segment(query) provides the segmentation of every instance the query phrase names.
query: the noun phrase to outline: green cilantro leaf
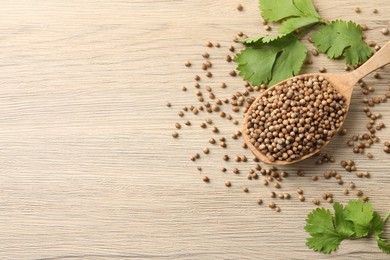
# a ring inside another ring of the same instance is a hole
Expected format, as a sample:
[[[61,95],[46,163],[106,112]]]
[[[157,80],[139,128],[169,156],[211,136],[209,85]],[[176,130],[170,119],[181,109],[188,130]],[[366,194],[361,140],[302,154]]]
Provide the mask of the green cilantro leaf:
[[[330,233],[320,234],[315,234],[308,238],[307,241],[306,245],[310,248],[316,251],[320,251],[327,254],[331,253],[333,251],[337,250],[342,240],[342,239],[339,234],[338,234],[334,232],[328,232]]]
[[[300,71],[306,58],[306,48],[296,37],[291,34],[283,35],[263,37],[256,37],[248,39],[243,43],[248,46],[236,56],[235,60],[238,64],[237,70],[239,71],[239,75],[254,85],[258,86],[263,83],[272,85],[290,77],[297,75]]]
[[[369,227],[369,234],[379,235],[383,233],[384,228],[384,224],[385,224],[383,220],[380,216],[376,211],[374,211],[372,220],[371,221]]]
[[[329,58],[335,58],[344,57],[347,64],[354,65],[365,62],[373,53],[367,44],[362,40],[362,28],[350,20],[349,22],[344,21],[338,20],[326,25],[322,25],[312,36],[313,42],[320,52],[326,53]]]
[[[333,220],[332,215],[330,211],[323,208],[319,208],[312,211],[308,216],[306,220],[307,224],[306,223],[305,230],[312,236],[307,239],[306,245],[316,251],[320,251],[325,253],[329,253],[337,249],[339,245],[343,238],[340,234],[338,234],[333,224]]]
[[[373,218],[374,212],[373,212],[371,203],[369,202],[364,203],[361,199],[359,199],[355,201],[350,201],[346,207],[344,212],[346,220],[352,221],[355,229],[356,237],[363,237],[368,235],[370,230],[370,223]]]
[[[384,239],[378,236],[376,236],[377,243],[379,248],[385,253],[388,254],[390,254],[390,243],[388,242]]]
[[[354,226],[352,222],[345,219],[344,208],[345,207],[341,204],[336,202],[337,203],[334,203],[333,207],[335,211],[335,227],[338,233],[345,238],[349,238],[350,237],[355,233],[354,228]]]
[[[269,21],[276,22],[284,20],[278,32],[287,34],[295,31],[295,30],[322,22],[321,18],[316,11],[311,1],[312,0],[277,0],[279,1],[271,0],[260,0],[259,3],[262,13],[263,18]]]

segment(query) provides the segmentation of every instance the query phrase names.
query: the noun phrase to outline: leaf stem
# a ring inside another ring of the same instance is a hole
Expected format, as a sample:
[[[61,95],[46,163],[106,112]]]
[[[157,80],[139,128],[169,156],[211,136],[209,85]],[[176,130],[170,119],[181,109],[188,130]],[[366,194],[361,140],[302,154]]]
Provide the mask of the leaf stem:
[[[385,217],[384,220],[384,222],[385,224],[390,217],[390,210]]]

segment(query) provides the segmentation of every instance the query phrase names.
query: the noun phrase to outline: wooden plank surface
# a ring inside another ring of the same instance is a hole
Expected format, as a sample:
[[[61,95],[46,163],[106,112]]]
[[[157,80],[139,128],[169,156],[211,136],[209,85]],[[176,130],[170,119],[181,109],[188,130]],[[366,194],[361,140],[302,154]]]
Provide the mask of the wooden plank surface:
[[[227,74],[234,66],[223,61],[232,38],[239,30],[251,35],[265,33],[255,0],[226,1],[218,0],[85,0],[81,1],[3,0],[0,4],[0,65],[0,259],[304,259],[329,259],[330,256],[315,253],[306,248],[304,227],[306,214],[314,207],[310,201],[326,191],[334,192],[336,201],[345,202],[355,197],[355,191],[344,197],[341,192],[352,181],[369,196],[375,208],[383,215],[390,209],[390,157],[383,152],[383,141],[389,139],[390,129],[386,128],[378,133],[382,141],[369,149],[375,156],[372,160],[354,153],[344,144],[352,134],[363,133],[368,120],[361,111],[363,96],[357,88],[354,94],[351,112],[346,123],[349,135],[337,138],[324,150],[334,155],[337,161],[354,158],[359,170],[371,172],[371,179],[359,179],[354,174],[343,171],[337,163],[316,166],[313,159],[283,169],[292,174],[282,184],[282,191],[291,193],[293,199],[276,201],[283,211],[276,213],[268,208],[270,188],[246,179],[246,172],[254,163],[223,162],[222,155],[251,154],[241,147],[242,141],[232,141],[229,135],[240,128],[214,115],[210,115],[221,132],[217,136],[227,136],[228,149],[212,148],[209,156],[204,156],[195,164],[188,157],[204,148],[212,134],[210,130],[202,130],[198,124],[209,115],[177,117],[177,113],[183,105],[197,104],[193,78],[195,74],[205,75],[200,68],[206,40],[219,41],[223,47],[210,49],[214,77],[209,80],[202,79],[202,88],[209,83],[218,97],[230,97],[232,93],[244,90],[241,78],[232,78]],[[321,15],[329,19],[351,19],[368,25],[367,38],[382,45],[390,38],[379,33],[382,28],[389,27],[390,7],[387,0],[369,1],[335,0],[315,1]],[[374,238],[355,241],[345,241],[332,259],[387,259],[376,246]],[[304,72],[316,71],[323,65],[330,72],[343,72],[343,61],[331,61],[320,55]],[[384,94],[389,84],[390,66],[381,69],[382,80],[367,76],[367,83],[376,89],[375,95]],[[311,177],[332,169],[340,171],[346,184],[342,187],[331,180],[312,181]],[[189,119],[194,124],[183,128],[177,141],[170,137],[176,123]],[[381,122],[387,123],[390,116],[389,102],[372,109],[382,113]],[[209,184],[204,184],[196,168],[199,164],[211,180]],[[307,202],[298,202],[296,190],[299,186],[304,189]],[[234,177],[230,169],[238,165],[243,173]],[[306,177],[297,177],[293,172],[304,168]],[[183,66],[185,60],[191,60],[194,66],[190,69]],[[217,87],[222,80],[229,85],[225,90]],[[223,183],[228,179],[234,184],[228,190]],[[245,7],[242,13],[235,9],[239,2]],[[257,198],[263,198],[265,206],[256,205]],[[224,165],[230,170],[224,174],[218,169]],[[361,6],[362,14],[354,13],[355,6]],[[184,84],[190,89],[185,93],[179,89]],[[165,101],[171,101],[172,108],[165,108]],[[248,186],[250,193],[242,192],[242,186]],[[389,225],[385,236],[390,239]],[[379,10],[378,14],[371,14],[374,8]],[[235,116],[241,123],[241,113]]]

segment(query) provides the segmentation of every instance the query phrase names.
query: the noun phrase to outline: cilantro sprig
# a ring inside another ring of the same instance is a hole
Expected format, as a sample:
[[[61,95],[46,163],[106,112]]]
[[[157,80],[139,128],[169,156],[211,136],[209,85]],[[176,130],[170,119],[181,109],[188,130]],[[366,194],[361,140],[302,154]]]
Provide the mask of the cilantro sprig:
[[[344,57],[345,63],[351,65],[363,64],[374,53],[362,39],[362,32],[361,27],[350,21],[337,20],[333,22],[328,22],[319,15],[314,6],[311,0],[259,0],[259,5],[262,17],[269,22],[277,22],[281,24],[278,35],[270,36],[259,36],[248,39],[242,42],[246,47],[237,55],[235,60],[238,64],[237,70],[242,77],[246,80],[257,86],[263,83],[271,86],[276,83],[285,79],[299,74],[304,64],[307,52],[304,46],[300,41],[304,34],[309,29],[319,25],[318,29],[313,35],[312,39],[314,44],[320,52],[324,53],[330,58],[337,58]]]
[[[378,246],[385,254],[390,254],[390,244],[380,236],[384,230],[384,226],[390,215],[390,211],[383,220],[378,213],[372,209],[372,204],[369,202],[364,202],[360,199],[356,200],[351,200],[345,207],[339,203],[334,203],[334,217],[330,211],[324,208],[316,208],[307,216],[305,229],[310,235],[306,244],[311,249],[327,254],[337,250],[342,240],[349,239],[357,239],[373,235],[376,238]]]

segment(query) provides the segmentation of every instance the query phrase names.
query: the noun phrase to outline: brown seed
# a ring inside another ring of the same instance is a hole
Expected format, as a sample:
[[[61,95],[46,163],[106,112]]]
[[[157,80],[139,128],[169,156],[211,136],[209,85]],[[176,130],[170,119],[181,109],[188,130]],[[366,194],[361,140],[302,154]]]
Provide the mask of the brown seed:
[[[229,73],[230,76],[235,77],[237,74],[235,70],[231,70]]]
[[[172,133],[172,137],[175,138],[177,138],[179,135],[176,131]]]
[[[360,7],[356,7],[355,10],[356,13],[361,13],[361,11]]]
[[[248,191],[250,190],[246,187],[243,187],[243,191],[246,193],[250,192]]]
[[[301,202],[305,201],[305,197],[303,195],[299,195],[299,199]]]
[[[365,203],[366,202],[369,200],[368,196],[364,195],[363,194],[362,199]]]
[[[169,107],[171,107],[171,103],[170,102],[166,102],[166,106]]]
[[[268,185],[268,180],[267,179],[263,179],[262,181],[261,179],[262,184],[266,186]]]
[[[186,61],[185,64],[186,67],[191,67],[191,62],[190,61]]]
[[[184,86],[182,86],[181,89],[183,91],[187,91],[187,88]]]
[[[378,10],[377,9],[373,9],[373,13],[376,14],[378,13]]]
[[[226,172],[228,170],[226,168],[222,167],[221,170],[222,172]]]
[[[282,187],[281,186],[279,183],[274,183],[274,187],[278,189]]]
[[[208,41],[206,44],[207,47],[213,47],[213,46],[212,42]]]
[[[203,176],[203,181],[208,183],[209,181],[209,180],[208,176]]]
[[[233,168],[233,173],[235,174],[239,174],[239,170],[237,168]]]
[[[312,180],[315,181],[319,180],[318,179],[318,176],[312,176]]]
[[[181,111],[179,111],[178,114],[181,118],[182,117],[184,116],[184,113]]]
[[[191,124],[191,122],[187,120],[185,123],[185,125],[190,126]]]
[[[209,154],[209,148],[205,147],[204,149],[203,147],[203,151],[205,154]]]
[[[270,25],[265,25],[264,28],[266,31],[271,31],[271,29],[272,29]]]
[[[238,4],[236,8],[238,11],[243,11],[243,6],[240,4]]]
[[[205,52],[203,54],[202,52],[202,57],[205,58],[209,58],[210,54],[209,56],[209,53]]]
[[[235,159],[236,162],[240,162],[241,161],[241,157],[240,156],[236,156]]]
[[[176,122],[175,125],[176,128],[178,129],[182,128],[181,127],[180,123]]]
[[[200,76],[199,75],[195,75],[194,79],[197,81],[201,80],[200,79]]]
[[[359,172],[356,172],[355,175],[360,178],[364,177],[363,176],[363,173]]]
[[[230,159],[228,155],[224,155],[223,158],[224,161],[229,161],[229,159]]]
[[[210,77],[208,78],[212,77],[212,74],[209,70],[206,74],[206,77]]]
[[[227,187],[231,187],[231,182],[229,181],[225,181],[225,186]]]
[[[349,190],[348,189],[344,189],[343,192],[344,195],[348,195],[349,194]]]
[[[322,73],[326,72],[326,68],[324,67],[320,67],[319,70],[320,73]]]
[[[280,212],[281,210],[281,208],[280,207],[276,207],[275,211],[276,209],[276,212]]]
[[[199,165],[197,168],[198,171],[202,171],[202,169]]]
[[[210,138],[209,141],[210,144],[215,144],[216,142],[214,138]]]
[[[216,127],[213,127],[212,131],[215,133],[218,133],[219,131],[220,130]]]
[[[313,204],[318,205],[320,204],[320,201],[317,199],[313,199],[312,203],[313,201]]]
[[[269,204],[269,208],[273,209],[274,207],[275,209],[276,205],[274,202],[270,202]]]
[[[372,159],[373,158],[373,154],[371,153],[367,153],[367,158]]]
[[[356,194],[356,195],[360,197],[361,196],[363,195],[363,191],[359,190],[358,190]]]
[[[311,52],[313,56],[318,56],[319,53],[318,52],[316,49],[312,49]]]
[[[195,156],[195,158],[199,159],[200,158],[200,154],[198,153],[196,153]]]
[[[234,46],[231,45],[229,48],[229,51],[234,52],[235,50]]]
[[[217,42],[213,45],[215,45],[215,47],[220,48],[220,46],[221,46],[219,42]]]
[[[284,195],[284,199],[290,199],[291,197],[292,196],[288,193],[285,193]]]
[[[263,200],[262,199],[258,199],[257,203],[258,205],[262,205],[263,204]]]
[[[327,201],[328,203],[332,203],[333,202],[333,198],[329,197],[328,196]]]
[[[203,122],[200,124],[201,128],[206,128],[207,126],[205,122]]]
[[[369,172],[366,171],[362,173],[364,177],[369,178],[370,176]]]
[[[385,35],[389,35],[389,29],[387,28],[383,28],[381,31],[382,34]]]
[[[303,194],[303,190],[299,188],[297,191],[299,195],[300,193],[302,195]]]
[[[230,63],[232,61],[232,57],[229,55],[226,56],[226,61]]]

